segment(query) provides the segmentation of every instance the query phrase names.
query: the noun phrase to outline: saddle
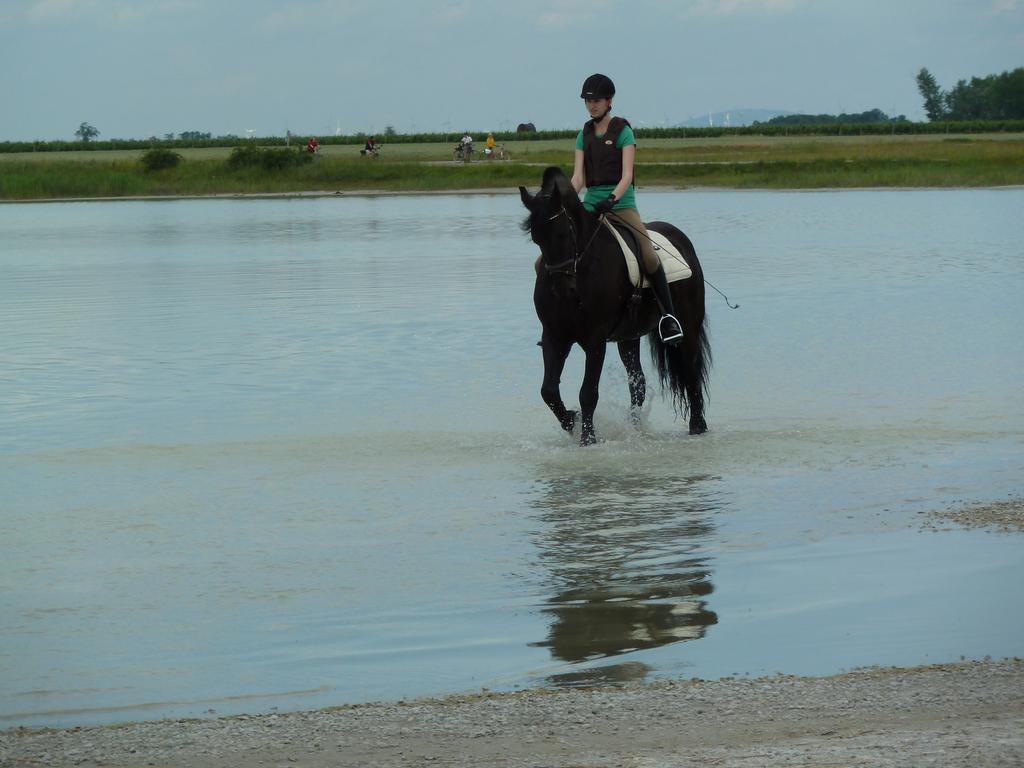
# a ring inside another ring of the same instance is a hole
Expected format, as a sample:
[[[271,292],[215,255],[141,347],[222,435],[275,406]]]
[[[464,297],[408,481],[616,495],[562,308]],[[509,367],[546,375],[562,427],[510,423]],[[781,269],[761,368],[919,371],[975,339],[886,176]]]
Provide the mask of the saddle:
[[[628,269],[630,281],[634,287],[647,287],[649,282],[638,265],[640,260],[637,238],[644,235],[635,233],[628,227],[612,223],[607,217],[602,219],[603,224],[607,227],[621,248]],[[653,230],[647,230],[647,234],[652,241],[654,249],[660,259],[669,283],[686,279],[692,276],[692,271],[685,259],[675,246],[662,234]]]

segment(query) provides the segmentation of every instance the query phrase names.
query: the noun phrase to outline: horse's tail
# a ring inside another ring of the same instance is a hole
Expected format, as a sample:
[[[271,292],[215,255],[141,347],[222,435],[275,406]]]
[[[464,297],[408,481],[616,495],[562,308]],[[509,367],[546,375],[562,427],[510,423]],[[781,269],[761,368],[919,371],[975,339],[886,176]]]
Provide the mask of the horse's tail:
[[[680,229],[663,222],[651,222],[648,227],[662,233],[675,243],[691,268],[692,277],[672,285],[675,308],[684,332],[684,338],[679,345],[668,345],[662,342],[656,330],[649,334],[651,352],[662,387],[670,392],[676,412],[684,416],[689,413],[692,423],[703,420],[705,399],[707,395],[712,358],[705,312],[705,296],[703,271],[691,241]]]
[[[704,402],[708,389],[709,375],[712,362],[711,350],[707,330],[707,318],[703,317],[696,331],[696,338],[693,338],[693,328],[687,327],[683,319],[685,338],[679,345],[669,345],[662,342],[656,330],[649,334],[651,354],[656,367],[661,386],[670,392],[675,411],[685,417],[693,409],[699,409],[702,417]],[[699,402],[690,402],[698,398]]]

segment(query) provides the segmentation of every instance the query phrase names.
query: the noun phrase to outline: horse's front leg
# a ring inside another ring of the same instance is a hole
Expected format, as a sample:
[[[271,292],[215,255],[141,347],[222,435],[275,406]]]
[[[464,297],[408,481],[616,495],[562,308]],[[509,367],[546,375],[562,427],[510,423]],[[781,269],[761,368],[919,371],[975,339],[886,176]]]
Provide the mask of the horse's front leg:
[[[551,339],[548,334],[544,333],[542,339],[542,345],[544,364],[544,375],[541,390],[541,397],[557,418],[562,429],[571,434],[574,430],[577,412],[566,409],[560,394],[560,378],[571,347],[571,342],[557,342]]]
[[[618,349],[620,357],[626,370],[631,402],[630,417],[635,426],[639,426],[641,415],[646,393],[646,380],[642,367],[640,349],[640,338],[618,342]]]
[[[580,446],[593,445],[597,441],[593,423],[593,418],[599,398],[599,384],[604,362],[606,350],[606,344],[603,340],[584,350],[586,354],[585,373],[579,395],[581,410],[581,427]]]

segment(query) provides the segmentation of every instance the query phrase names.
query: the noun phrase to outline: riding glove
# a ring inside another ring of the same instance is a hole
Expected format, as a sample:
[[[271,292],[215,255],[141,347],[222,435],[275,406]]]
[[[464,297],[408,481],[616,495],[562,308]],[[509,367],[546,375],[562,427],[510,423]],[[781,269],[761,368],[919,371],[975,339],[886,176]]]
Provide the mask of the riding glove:
[[[617,202],[617,201],[613,194],[609,194],[606,198],[598,202],[595,206],[595,214],[599,215],[603,215],[611,211]]]

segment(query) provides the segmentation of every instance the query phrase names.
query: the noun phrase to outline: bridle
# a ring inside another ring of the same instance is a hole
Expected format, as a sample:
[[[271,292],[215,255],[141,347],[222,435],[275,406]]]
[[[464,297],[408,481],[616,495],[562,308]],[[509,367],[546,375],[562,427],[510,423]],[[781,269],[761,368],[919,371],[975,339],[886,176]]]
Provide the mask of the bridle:
[[[593,233],[581,250],[579,246],[579,238],[575,222],[563,205],[556,213],[548,217],[545,221],[552,222],[564,215],[567,219],[573,244],[573,256],[555,264],[548,264],[547,260],[542,260],[542,264],[548,275],[564,274],[575,277],[580,262],[588,251],[600,227],[595,227]]]

